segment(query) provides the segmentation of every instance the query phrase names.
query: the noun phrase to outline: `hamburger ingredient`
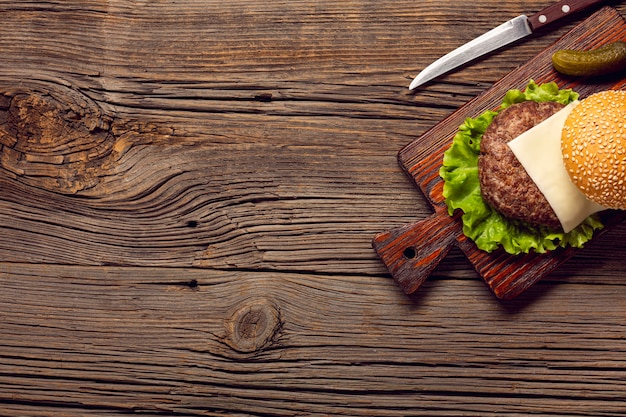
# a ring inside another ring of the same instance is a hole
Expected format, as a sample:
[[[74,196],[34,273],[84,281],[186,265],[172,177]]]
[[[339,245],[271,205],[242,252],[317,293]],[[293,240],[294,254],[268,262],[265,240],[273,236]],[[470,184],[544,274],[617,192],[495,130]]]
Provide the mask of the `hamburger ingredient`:
[[[596,215],[587,218],[577,227],[568,233],[558,231],[545,227],[531,227],[527,223],[507,218],[487,204],[482,197],[480,187],[477,164],[482,136],[497,114],[510,105],[530,100],[537,101],[555,101],[565,105],[577,99],[578,94],[568,89],[561,91],[556,83],[547,83],[540,85],[531,80],[523,91],[515,89],[507,92],[500,107],[495,110],[487,110],[475,118],[467,118],[459,128],[451,146],[444,154],[440,175],[444,179],[443,192],[448,211],[451,215],[457,210],[462,210],[463,233],[474,241],[479,249],[489,252],[501,248],[507,253],[515,255],[532,251],[540,253],[566,246],[580,247],[592,238],[594,230],[602,228],[602,224]]]
[[[561,133],[566,119],[571,112],[580,102],[574,101],[547,119],[523,133],[507,144],[536,186],[544,196],[558,219],[564,232],[569,232],[592,214],[605,209],[605,208],[587,199],[585,195],[572,183],[563,163],[563,159],[561,151]]]
[[[552,102],[537,102],[530,100],[511,105],[499,113],[486,130],[482,138],[480,148],[481,152],[478,161],[478,169],[481,191],[483,198],[488,204],[508,218],[522,220],[532,224],[544,225],[554,228],[561,228],[561,222],[544,195],[524,168],[509,146],[509,142],[551,116],[564,107],[562,103]]]
[[[566,49],[555,52],[552,56],[552,62],[555,69],[563,74],[575,76],[593,76],[604,75],[624,70],[626,70],[626,42],[621,41],[617,41],[592,50],[574,50]]]
[[[561,144],[564,163],[572,181],[588,198],[600,205],[613,209],[626,209],[626,91],[604,91],[592,95],[583,100],[572,111],[565,121],[561,139]]]

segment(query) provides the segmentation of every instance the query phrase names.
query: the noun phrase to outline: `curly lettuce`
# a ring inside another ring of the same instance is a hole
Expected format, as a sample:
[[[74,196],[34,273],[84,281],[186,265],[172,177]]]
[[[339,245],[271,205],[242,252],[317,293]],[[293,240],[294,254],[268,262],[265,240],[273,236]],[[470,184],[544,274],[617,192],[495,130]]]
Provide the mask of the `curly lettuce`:
[[[507,92],[498,110],[488,110],[475,118],[467,118],[459,128],[451,146],[444,154],[440,175],[444,181],[443,194],[450,216],[457,210],[462,210],[463,233],[474,241],[479,249],[491,252],[501,247],[509,254],[515,255],[532,252],[543,253],[562,247],[581,247],[592,238],[594,231],[603,227],[598,215],[591,215],[576,228],[566,234],[543,226],[534,226],[521,221],[506,218],[486,203],[481,195],[477,164],[482,136],[494,117],[503,109],[513,104],[529,100],[541,102],[555,101],[565,105],[577,99],[579,94],[569,89],[561,89],[553,82],[538,85],[531,79],[523,91],[515,89]]]

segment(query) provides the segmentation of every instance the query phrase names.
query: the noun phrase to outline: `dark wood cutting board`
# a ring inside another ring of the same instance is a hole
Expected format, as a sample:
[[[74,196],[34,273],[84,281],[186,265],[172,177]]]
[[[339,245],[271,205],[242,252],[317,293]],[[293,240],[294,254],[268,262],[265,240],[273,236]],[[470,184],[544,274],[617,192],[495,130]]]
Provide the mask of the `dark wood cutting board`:
[[[434,209],[434,214],[426,219],[379,234],[374,238],[373,247],[388,268],[395,280],[406,294],[415,292],[453,245],[459,246],[485,282],[497,297],[503,299],[513,299],[582,249],[570,248],[557,250],[544,254],[510,255],[501,250],[490,253],[479,250],[474,243],[463,235],[459,212],[450,218],[442,195],[443,181],[439,175],[443,154],[448,148],[458,128],[467,117],[475,117],[488,109],[497,109],[506,91],[514,88],[523,89],[531,78],[539,84],[554,81],[562,88],[573,88],[583,98],[597,91],[612,89],[625,89],[626,80],[623,76],[588,79],[563,76],[554,71],[551,62],[551,55],[558,49],[590,49],[619,40],[626,40],[626,23],[613,7],[605,7],[596,12],[530,61],[502,78],[487,91],[470,101],[420,137],[399,151],[398,160],[402,168],[416,184]],[[605,228],[596,234],[595,239],[613,226],[626,218],[626,213],[621,211],[609,211],[601,213]]]

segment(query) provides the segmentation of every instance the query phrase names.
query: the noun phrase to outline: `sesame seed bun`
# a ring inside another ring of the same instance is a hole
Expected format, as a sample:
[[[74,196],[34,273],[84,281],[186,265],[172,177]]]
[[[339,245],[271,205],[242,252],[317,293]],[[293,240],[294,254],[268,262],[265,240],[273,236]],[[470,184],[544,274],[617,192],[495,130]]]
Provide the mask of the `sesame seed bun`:
[[[616,209],[626,209],[626,91],[609,90],[594,94],[581,101],[572,111],[566,119],[561,138],[561,147],[564,163],[571,180],[590,200],[607,208]]]

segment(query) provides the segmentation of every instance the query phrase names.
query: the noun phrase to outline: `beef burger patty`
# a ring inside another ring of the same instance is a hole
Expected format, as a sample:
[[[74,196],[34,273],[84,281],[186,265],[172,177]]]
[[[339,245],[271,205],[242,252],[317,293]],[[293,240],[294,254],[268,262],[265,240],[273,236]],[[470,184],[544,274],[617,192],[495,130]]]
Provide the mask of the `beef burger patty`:
[[[486,130],[481,141],[478,161],[479,177],[482,196],[487,203],[506,217],[521,220],[534,225],[544,225],[553,228],[562,228],[559,220],[546,199],[512,152],[507,143],[563,108],[562,104],[551,102],[539,103],[532,101],[526,101],[521,103],[514,104],[501,111],[493,120]]]

